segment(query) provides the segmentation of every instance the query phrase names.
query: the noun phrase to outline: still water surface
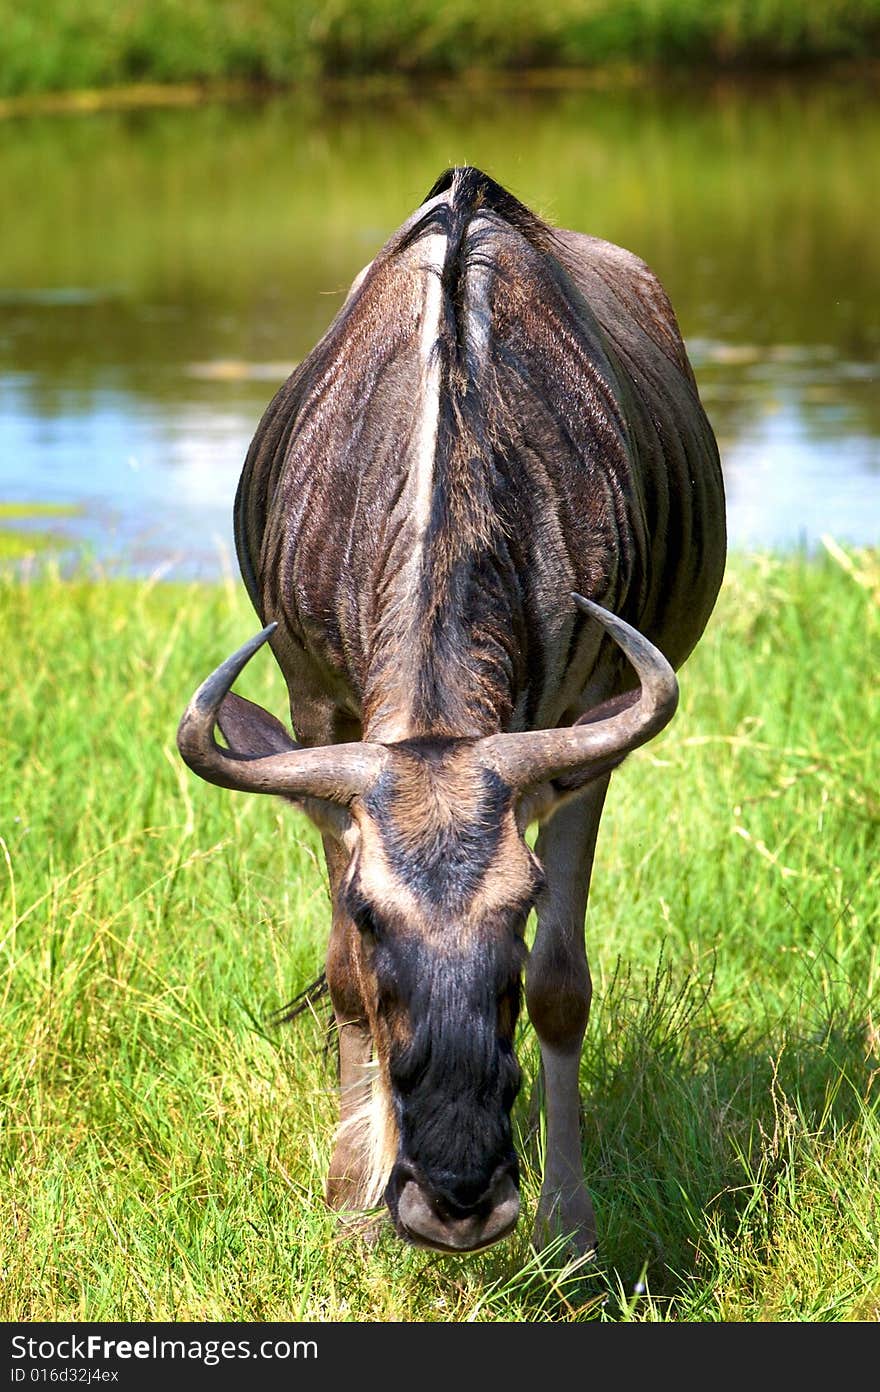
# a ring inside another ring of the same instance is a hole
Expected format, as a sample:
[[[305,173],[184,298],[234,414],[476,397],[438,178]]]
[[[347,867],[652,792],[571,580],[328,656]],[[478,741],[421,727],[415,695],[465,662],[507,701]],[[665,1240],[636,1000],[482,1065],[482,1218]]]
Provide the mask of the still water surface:
[[[210,576],[231,560],[231,505],[246,446],[274,390],[327,326],[353,277],[451,162],[479,164],[551,221],[617,241],[642,255],[658,272],[673,300],[723,456],[732,544],[740,549],[815,545],[823,533],[860,546],[880,540],[880,239],[877,235],[880,98],[853,81],[666,90],[433,93],[420,98],[319,102],[286,98],[250,105],[10,119],[0,124],[0,180],[5,208],[0,224],[0,501],[72,503],[83,511],[58,525],[110,569]]]

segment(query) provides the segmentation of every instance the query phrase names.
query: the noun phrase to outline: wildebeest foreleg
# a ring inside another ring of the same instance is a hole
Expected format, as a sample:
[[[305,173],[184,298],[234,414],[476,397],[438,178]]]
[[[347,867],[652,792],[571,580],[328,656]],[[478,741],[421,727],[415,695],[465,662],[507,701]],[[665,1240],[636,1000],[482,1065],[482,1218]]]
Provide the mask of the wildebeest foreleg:
[[[326,962],[326,973],[337,1026],[339,1052],[340,1126],[328,1173],[327,1202],[333,1209],[357,1211],[366,1206],[369,1177],[368,1153],[363,1141],[361,1119],[369,1107],[371,1094],[370,1068],[372,1041],[357,974],[354,947],[358,931],[354,923],[337,905],[337,889],[346,865],[346,857],[342,847],[328,835],[323,840],[334,907],[333,921]]]
[[[548,881],[538,905],[538,927],[527,970],[526,995],[529,1014],[541,1046],[546,1122],[545,1168],[535,1227],[535,1245],[542,1246],[555,1237],[566,1234],[571,1251],[580,1257],[596,1249],[596,1230],[592,1204],[584,1178],[580,1128],[579,1066],[582,1043],[589,1015],[592,988],[584,941],[584,921],[597,832],[609,779],[609,774],[586,787],[584,794],[560,810],[540,831],[536,849]]]

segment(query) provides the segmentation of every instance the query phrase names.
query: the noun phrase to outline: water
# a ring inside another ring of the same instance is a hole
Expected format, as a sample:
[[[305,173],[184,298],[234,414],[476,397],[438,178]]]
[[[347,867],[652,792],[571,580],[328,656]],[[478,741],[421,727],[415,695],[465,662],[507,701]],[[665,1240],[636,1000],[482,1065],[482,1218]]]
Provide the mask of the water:
[[[327,326],[353,277],[450,163],[477,163],[552,221],[614,240],[641,254],[660,275],[674,303],[723,456],[733,547],[817,546],[823,533],[856,545],[876,544],[880,530],[879,256],[873,171],[880,167],[880,99],[852,81],[642,90],[455,91],[398,99],[323,102],[293,99],[195,109],[23,118],[0,122],[0,488],[0,501],[75,503],[82,511],[53,525],[111,569],[210,577],[232,563],[231,508],[241,463],[259,417],[277,386]]]

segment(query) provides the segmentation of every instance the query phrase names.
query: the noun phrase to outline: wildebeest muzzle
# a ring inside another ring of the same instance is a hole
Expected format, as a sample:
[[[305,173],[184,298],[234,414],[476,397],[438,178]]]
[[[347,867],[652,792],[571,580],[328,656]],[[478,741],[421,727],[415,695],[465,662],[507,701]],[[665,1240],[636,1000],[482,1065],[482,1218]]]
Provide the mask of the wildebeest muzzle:
[[[491,1245],[509,1234],[516,1224],[519,1212],[518,1166],[515,1159],[497,1165],[486,1184],[460,1183],[449,1187],[433,1183],[416,1166],[400,1160],[393,1169],[385,1197],[399,1235],[413,1244],[444,1252],[471,1252]]]

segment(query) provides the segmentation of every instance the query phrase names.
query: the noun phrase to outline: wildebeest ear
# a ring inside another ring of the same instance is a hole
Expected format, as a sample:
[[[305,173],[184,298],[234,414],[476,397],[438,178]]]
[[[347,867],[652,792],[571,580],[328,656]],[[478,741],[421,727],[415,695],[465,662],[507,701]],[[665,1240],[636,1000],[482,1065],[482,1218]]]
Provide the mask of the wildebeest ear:
[[[236,754],[251,757],[261,757],[297,750],[299,747],[280,721],[260,706],[230,691],[224,697],[218,712],[218,725],[231,751]],[[302,796],[288,799],[308,815],[321,832],[341,841],[351,824],[348,811],[321,798]]]
[[[543,823],[589,784],[608,775],[622,763],[627,756],[627,751],[594,761],[583,768],[560,776],[527,793],[520,802],[519,818],[523,828],[533,822]],[[615,716],[637,704],[640,695],[636,689],[608,699],[587,710],[574,722],[576,726],[595,724]]]
[[[517,808],[517,818],[523,832],[532,823],[545,824],[558,811],[586,788],[591,783],[608,775],[624,761],[625,754],[615,759],[596,764],[587,771],[548,782],[528,792],[521,798]]]
[[[222,733],[232,752],[246,756],[262,756],[286,752],[297,749],[296,743],[280,721],[257,704],[230,692],[224,698],[219,710],[218,721]]]

